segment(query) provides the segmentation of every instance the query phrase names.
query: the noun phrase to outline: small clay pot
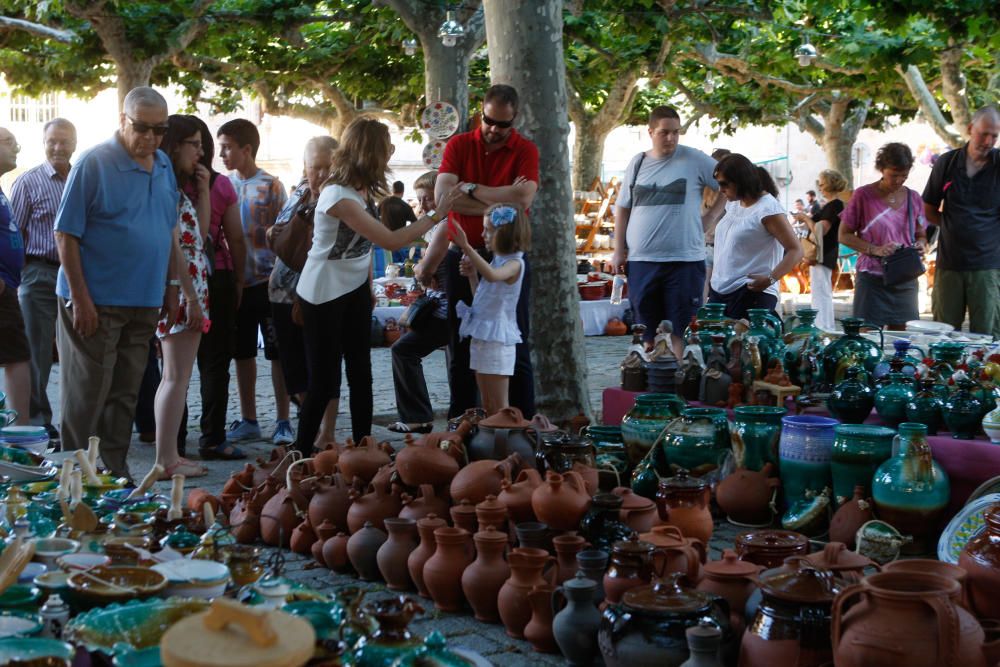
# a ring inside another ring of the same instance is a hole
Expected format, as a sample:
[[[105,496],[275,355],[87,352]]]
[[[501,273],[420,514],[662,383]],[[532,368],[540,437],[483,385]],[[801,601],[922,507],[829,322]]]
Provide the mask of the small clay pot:
[[[546,475],[545,483],[536,488],[532,495],[532,507],[537,518],[556,531],[568,531],[577,529],[580,523],[590,506],[591,497],[587,493],[583,480],[578,474],[571,471],[564,474],[549,471]]]
[[[502,503],[493,495],[489,495],[483,502],[479,503],[475,506],[475,512],[478,526],[482,529],[488,526],[493,526],[502,531],[506,530],[507,520],[507,507]]]
[[[507,480],[501,482],[502,489],[497,498],[506,507],[509,519],[516,524],[520,523],[538,521],[531,505],[532,492],[543,482],[540,473],[531,467],[520,471],[514,483]]]
[[[334,537],[337,533],[336,527],[329,521],[323,521],[315,530],[317,538],[311,546],[311,553],[315,561],[319,564],[325,567],[329,567],[324,559],[323,552],[324,545],[330,538]]]
[[[716,488],[716,499],[720,507],[727,515],[730,522],[737,525],[755,527],[770,525],[774,515],[775,492],[780,483],[779,477],[770,476],[774,465],[768,461],[760,471],[754,471],[739,467],[719,483]]]
[[[290,548],[293,552],[304,555],[310,554],[312,546],[317,540],[317,535],[307,516],[293,531],[290,540]]]
[[[339,532],[324,543],[322,551],[323,559],[328,568],[340,573],[350,572],[352,569],[352,565],[348,555],[347,547],[350,536],[343,532]]]
[[[339,457],[340,449],[336,443],[327,443],[324,449],[318,453],[314,454],[312,464],[317,475],[325,477],[332,475],[336,472],[336,465]]]
[[[432,485],[420,485],[420,496],[414,497],[406,493],[401,494],[401,499],[403,506],[399,513],[399,518],[408,518],[416,521],[431,514],[438,516],[448,516],[449,504],[446,498],[437,494]]]
[[[420,542],[418,546],[409,556],[407,560],[407,566],[410,576],[420,595],[430,597],[423,579],[423,570],[427,560],[433,555],[436,549],[436,541],[434,535],[434,529],[448,525],[445,520],[435,515],[431,514],[417,521],[417,526]]]
[[[381,581],[381,576],[376,557],[381,546],[387,541],[388,537],[385,532],[377,528],[370,522],[366,522],[362,528],[351,536],[347,543],[347,552],[349,560],[361,579],[367,581]]]
[[[388,533],[388,539],[378,550],[376,558],[378,568],[386,582],[389,589],[400,591],[411,590],[414,586],[407,567],[407,561],[411,553],[417,548],[419,543],[416,523],[413,519],[393,518],[386,518],[385,523]]]
[[[450,514],[454,525],[467,531],[471,535],[478,531],[475,505],[466,499],[455,505],[450,508]]]
[[[557,557],[557,567],[556,584],[560,584],[576,575],[578,568],[576,554],[590,546],[583,537],[575,534],[564,534],[552,538],[552,543]]]
[[[390,446],[378,444],[372,436],[366,436],[356,446],[349,440],[345,447],[341,452],[338,459],[338,466],[346,481],[350,483],[358,476],[364,484],[371,482],[377,470],[391,461],[390,455],[386,450]]]
[[[619,520],[638,533],[647,532],[655,525],[658,514],[657,505],[650,499],[636,493],[627,487],[617,487],[611,491],[622,498],[622,505],[619,511]]]

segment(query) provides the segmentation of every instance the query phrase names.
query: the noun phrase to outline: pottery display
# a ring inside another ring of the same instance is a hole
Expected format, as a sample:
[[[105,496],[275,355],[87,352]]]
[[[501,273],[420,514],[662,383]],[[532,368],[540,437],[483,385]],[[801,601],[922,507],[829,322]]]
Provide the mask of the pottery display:
[[[936,435],[943,424],[944,399],[938,393],[936,380],[932,377],[918,379],[918,387],[916,395],[906,406],[906,421],[925,423],[929,435]]]
[[[697,316],[692,318],[692,323],[687,326],[683,333],[683,339],[690,340],[693,334],[699,343],[704,357],[707,358],[712,346],[712,335],[717,334],[722,334],[726,345],[735,334],[734,321],[725,316],[725,304],[721,303],[710,302],[704,304],[698,309]]]
[[[385,528],[384,519],[397,516],[402,508],[401,492],[398,486],[394,485],[391,491],[386,492],[381,485],[369,485],[370,492],[363,494],[353,489],[349,495],[352,501],[347,511],[346,519],[349,532],[353,534],[361,529],[366,522],[371,522],[373,526],[384,532]]]
[[[536,488],[532,495],[532,508],[536,517],[553,529],[559,531],[567,531],[576,529],[589,508],[590,496],[587,492],[582,477],[573,471],[561,474],[550,471],[546,473],[545,482]]]
[[[897,454],[879,466],[872,481],[872,496],[878,516],[905,534],[913,537],[913,541],[903,547],[903,553],[913,554],[922,553],[931,549],[932,542],[941,526],[950,495],[950,484],[947,474],[933,458],[926,436],[926,425],[906,421],[899,426]]]
[[[837,507],[853,495],[855,486],[861,486],[866,497],[870,492],[872,478],[879,465],[891,457],[893,440],[896,434],[894,430],[883,426],[860,424],[842,424],[834,427],[835,436],[831,454],[831,467],[833,499]]]
[[[435,552],[425,563],[422,572],[423,583],[438,609],[444,611],[457,612],[462,610],[465,600],[462,588],[462,574],[472,561],[467,550],[467,544],[472,536],[464,529],[444,526],[434,529],[436,547]]]
[[[501,588],[496,600],[501,620],[508,635],[517,638],[523,638],[524,629],[530,620],[532,613],[531,605],[528,595],[537,586],[551,585],[555,571],[554,567],[555,561],[545,550],[519,547],[512,550],[508,556],[508,562],[511,572],[510,576]]]
[[[958,388],[945,400],[942,410],[944,422],[954,439],[974,439],[982,424],[984,404],[973,392],[974,383],[966,377],[957,381]]]
[[[805,536],[792,531],[773,529],[768,529],[744,533],[736,537],[734,542],[737,555],[742,559],[769,569],[781,566],[786,558],[794,556],[803,556],[809,553],[809,541]]]
[[[459,470],[450,484],[450,494],[455,504],[467,499],[472,505],[484,501],[488,495],[500,496],[502,489],[501,481],[511,479],[519,473],[524,460],[515,452],[501,461],[489,460],[479,460],[471,462]]]
[[[589,546],[584,538],[573,533],[568,533],[551,538],[557,559],[557,573],[555,579],[555,584],[561,584],[566,580],[574,576],[578,569],[576,555]]]
[[[365,484],[370,482],[379,468],[391,462],[390,456],[391,448],[387,443],[379,444],[372,436],[367,436],[355,445],[349,440],[339,455],[338,466],[345,480],[349,484],[357,477]]]
[[[636,532],[622,521],[622,507],[624,503],[624,497],[614,493],[598,493],[592,497],[590,509],[580,523],[579,532],[595,549],[600,549],[610,552],[612,545],[616,542],[629,539]]]
[[[528,598],[532,613],[529,621],[524,630],[524,639],[530,643],[535,651],[545,653],[560,653],[554,637],[552,625],[553,621],[553,609],[552,598],[556,587],[547,583],[533,588],[528,594]]]
[[[508,544],[508,534],[498,531],[494,526],[488,526],[473,536],[478,557],[462,572],[461,583],[463,592],[473,610],[476,619],[484,622],[495,623],[499,621],[498,596],[500,590],[510,575],[510,568],[503,556]]]
[[[598,650],[597,635],[601,620],[601,616],[594,605],[594,600],[597,582],[586,577],[579,571],[575,576],[567,580],[556,589],[552,605],[555,606],[555,598],[562,597],[566,600],[566,605],[554,617],[552,623],[552,632],[559,649],[570,665],[574,667],[586,667],[593,663]]]
[[[985,530],[973,537],[965,546],[959,558],[958,565],[968,573],[968,588],[971,607],[975,614],[981,618],[1000,618],[1000,504],[994,504],[984,512]]]
[[[520,410],[515,407],[506,407],[485,419],[478,421],[477,431],[469,443],[468,452],[469,461],[492,460],[501,460],[515,453],[525,462],[534,460],[536,447],[536,435],[532,422],[526,420]]]
[[[888,383],[882,385],[877,391],[875,397],[875,408],[882,422],[888,426],[895,427],[906,420],[907,405],[916,398],[916,392],[913,386],[912,378],[902,373],[888,373]]]
[[[317,538],[311,547],[311,553],[314,559],[319,565],[326,566],[322,553],[324,543],[338,532],[335,526],[328,520],[325,520],[316,527]]]
[[[777,466],[779,460],[778,445],[781,428],[781,419],[787,412],[787,408],[771,406],[735,406],[734,411],[734,420],[731,434],[734,459],[736,466],[751,471],[760,471],[767,462]]]
[[[403,506],[399,513],[399,518],[411,519],[416,521],[429,515],[444,516],[449,514],[449,503],[447,498],[438,494],[432,485],[427,484],[419,486],[419,495],[415,497],[403,492],[400,497]]]
[[[859,484],[855,486],[852,497],[842,503],[830,519],[829,538],[832,542],[841,542],[854,549],[856,540],[856,534],[862,525],[874,518],[872,503],[869,491],[866,487]]]
[[[460,437],[456,440],[442,440],[439,434],[429,434],[418,442],[414,441],[412,435],[407,434],[405,446],[396,453],[395,461],[397,473],[404,484],[413,487],[424,485],[444,485],[449,483],[461,467],[465,454]]]
[[[537,470],[532,468],[525,468],[519,472],[516,478],[512,483],[509,479],[501,480],[501,491],[496,499],[506,507],[508,516],[512,522],[517,523],[535,521],[536,517],[531,506],[531,498],[534,491],[542,482],[541,476]]]
[[[820,357],[824,381],[832,386],[839,384],[846,376],[846,369],[854,365],[862,364],[866,373],[865,379],[869,382],[877,364],[881,361],[884,342],[882,328],[868,324],[859,318],[849,317],[840,320],[844,330],[844,335],[833,341],[822,350]],[[861,335],[861,330],[864,326],[878,330],[879,342],[876,343]]]
[[[834,386],[826,402],[827,407],[831,415],[842,422],[848,424],[861,424],[867,419],[875,405],[876,392],[861,376],[862,370],[861,366],[850,366],[844,370],[844,379]]]
[[[784,498],[788,505],[807,497],[807,493],[817,494],[832,484],[830,463],[835,435],[834,428],[838,423],[835,419],[812,415],[783,416],[782,422],[783,426],[779,446],[780,463],[779,468]]]
[[[740,636],[745,626],[744,610],[748,599],[757,587],[756,576],[763,568],[751,562],[740,560],[735,551],[727,549],[723,552],[721,560],[707,562],[703,568],[704,575],[696,590],[712,593],[723,598],[728,602],[730,615],[729,620],[736,636]]]
[[[685,536],[697,539],[707,545],[714,529],[710,508],[710,487],[705,480],[689,476],[687,470],[679,469],[676,476],[660,480],[656,494],[656,503],[660,520],[666,524],[678,527]]]
[[[910,558],[890,562],[881,567],[883,572],[902,572],[928,574],[933,574],[953,580],[959,584],[961,592],[958,601],[965,609],[975,614],[975,610],[971,608],[969,597],[968,572],[960,566],[931,558]]]
[[[397,591],[404,591],[413,589],[413,583],[407,566],[407,562],[410,555],[417,547],[419,543],[416,521],[412,519],[396,518],[388,518],[384,521],[388,534],[388,539],[378,550],[376,554],[376,560],[378,568],[389,589]]]
[[[716,499],[720,509],[726,514],[729,521],[737,525],[755,527],[769,526],[776,511],[777,495],[780,479],[772,475],[774,464],[767,462],[760,471],[754,471],[739,467],[722,480],[716,487]]]
[[[635,404],[622,420],[621,431],[630,465],[635,465],[645,456],[670,421],[679,416],[686,405],[683,399],[671,394],[643,394],[636,397]]]
[[[388,538],[387,534],[368,521],[364,524],[362,528],[351,535],[347,543],[347,552],[349,560],[361,579],[367,581],[380,581],[381,577],[376,557],[379,550]]]
[[[783,359],[784,353],[784,326],[782,321],[770,310],[762,308],[751,308],[746,311],[749,322],[749,328],[743,335],[758,337],[758,347],[761,357],[762,367],[767,369],[769,361],[773,358]]]

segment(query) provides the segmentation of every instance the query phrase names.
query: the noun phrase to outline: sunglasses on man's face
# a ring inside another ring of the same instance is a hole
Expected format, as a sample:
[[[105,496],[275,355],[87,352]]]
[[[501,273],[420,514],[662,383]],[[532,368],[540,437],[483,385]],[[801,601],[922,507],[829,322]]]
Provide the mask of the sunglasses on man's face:
[[[491,118],[484,113],[482,117],[483,123],[492,127],[498,127],[496,128],[506,129],[512,127],[514,119],[503,121],[498,120]]]
[[[134,131],[138,134],[145,134],[148,132],[152,132],[155,136],[160,137],[164,136],[168,130],[168,125],[152,125],[134,120],[130,117],[126,116]]]

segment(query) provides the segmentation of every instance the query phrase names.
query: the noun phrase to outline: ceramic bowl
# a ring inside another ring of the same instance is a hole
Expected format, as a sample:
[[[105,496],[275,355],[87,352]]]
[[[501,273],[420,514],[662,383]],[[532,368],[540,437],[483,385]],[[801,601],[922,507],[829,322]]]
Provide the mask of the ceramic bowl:
[[[58,567],[68,572],[73,571],[84,570],[99,566],[105,566],[110,564],[110,558],[104,554],[85,552],[77,552],[64,555],[57,558],[56,563]]]
[[[170,561],[154,565],[151,569],[164,575],[168,582],[166,589],[166,595],[211,599],[223,594],[231,579],[229,569],[226,565],[213,561],[196,559],[190,560],[185,558]]]
[[[99,606],[136,599],[145,599],[161,593],[167,587],[167,580],[164,575],[149,568],[125,566],[99,566],[86,571],[74,572],[69,576],[70,602],[81,608]]]
[[[134,649],[157,647],[165,630],[181,619],[205,610],[209,603],[203,600],[174,598],[130,602],[123,604],[114,604],[77,615],[65,627],[63,636],[65,640],[83,647],[92,652],[99,651],[108,655],[118,654],[121,646]]]
[[[4,611],[0,613],[0,639],[12,637],[28,637],[36,635],[42,631],[42,622],[38,615],[25,612]]]
[[[75,540],[52,537],[54,538],[35,539],[35,546],[34,560],[38,561],[50,569],[54,569],[58,567],[57,561],[64,556],[78,552],[80,548],[80,543]]]
[[[37,576],[33,581],[34,585],[47,595],[51,595],[56,594],[63,595],[69,590],[69,586],[68,582],[70,574],[67,572],[59,570],[53,570]]]
[[[151,550],[153,542],[150,536],[113,536],[105,539],[103,545],[105,553],[111,560],[113,565],[134,565],[139,564],[140,555],[135,549]]]
[[[20,664],[27,664],[33,667],[44,667],[69,666],[76,650],[68,643],[53,639],[36,637],[30,638],[10,638],[0,639],[0,664],[7,665],[16,661]]]
[[[49,569],[45,564],[37,562],[29,562],[18,576],[18,583],[27,584],[31,584],[36,577],[47,572]]]
[[[10,586],[0,595],[0,610],[11,611],[36,612],[41,604],[42,591],[35,587],[29,584],[18,583]]]

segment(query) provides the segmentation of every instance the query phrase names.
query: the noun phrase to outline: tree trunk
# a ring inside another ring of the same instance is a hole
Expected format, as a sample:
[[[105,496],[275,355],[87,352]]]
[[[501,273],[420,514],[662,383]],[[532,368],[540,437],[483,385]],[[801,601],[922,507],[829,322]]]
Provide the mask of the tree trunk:
[[[588,191],[595,178],[601,178],[605,140],[610,132],[602,132],[595,128],[594,123],[586,121],[582,122],[574,121],[576,134],[574,140],[572,172],[572,182],[575,190]]]
[[[118,102],[120,112],[124,111],[124,104],[125,98],[130,91],[136,87],[149,86],[153,65],[151,61],[116,61]]]
[[[437,101],[450,102],[458,111],[460,122],[459,129],[467,127],[469,112],[469,98],[468,87],[469,65],[472,52],[464,43],[466,39],[452,47],[445,47],[434,30],[431,34],[420,36],[423,46],[425,73],[425,99],[427,104]]]
[[[532,265],[531,316],[534,324],[531,337],[539,410],[556,421],[564,422],[578,413],[591,414],[587,389],[587,367],[575,274],[575,249],[572,192],[567,145],[569,126],[567,114],[567,91],[562,40],[562,0],[485,0],[487,40],[490,46],[490,63],[493,82],[513,85],[521,96],[520,123],[522,132],[538,145],[540,156],[539,192],[532,206],[533,243],[529,257]]]
[[[953,127],[945,118],[936,100],[926,84],[919,69],[914,65],[910,65],[905,68],[898,64],[895,69],[903,79],[923,115],[925,120],[940,138],[953,148],[961,147],[966,140],[962,133],[967,133],[967,128],[961,128]]]
[[[849,184],[853,183],[852,149],[864,124],[870,104],[870,100],[860,100],[840,99],[833,102],[830,109],[825,116],[825,128],[822,144],[830,168],[835,169],[843,175]]]

